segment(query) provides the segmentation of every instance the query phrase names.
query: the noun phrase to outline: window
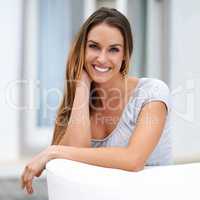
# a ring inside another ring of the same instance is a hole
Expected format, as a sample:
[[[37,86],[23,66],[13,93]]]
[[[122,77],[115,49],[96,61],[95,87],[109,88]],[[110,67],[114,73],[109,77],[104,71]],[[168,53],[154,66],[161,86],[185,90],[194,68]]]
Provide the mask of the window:
[[[23,92],[25,103],[29,107],[22,114],[23,123],[21,128],[23,131],[24,146],[31,149],[38,149],[49,144],[51,140],[56,113],[61,99],[62,99],[66,64],[68,52],[70,44],[82,21],[79,19],[83,19],[83,1],[79,0],[75,1],[71,0],[56,0],[58,1],[50,0],[30,0],[25,2],[25,7],[24,50],[24,54],[23,79],[25,79],[27,84],[23,88]]]
[[[105,7],[109,7],[113,8],[116,7],[116,0],[97,0],[96,3],[96,8]]]
[[[133,34],[133,45],[134,43],[132,58],[130,64],[130,68],[129,73],[135,76],[136,76],[140,77],[145,76],[146,54],[146,28],[147,8],[147,4],[146,0],[128,0],[127,15],[131,25]]]

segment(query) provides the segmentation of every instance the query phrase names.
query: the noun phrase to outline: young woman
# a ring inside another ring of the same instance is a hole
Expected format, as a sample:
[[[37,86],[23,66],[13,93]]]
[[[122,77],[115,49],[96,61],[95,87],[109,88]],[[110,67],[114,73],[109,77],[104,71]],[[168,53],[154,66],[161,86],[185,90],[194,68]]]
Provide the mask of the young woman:
[[[115,9],[101,8],[90,16],[83,25],[74,42],[69,55],[66,71],[66,86],[63,100],[59,109],[56,120],[52,145],[33,158],[26,166],[21,178],[22,188],[26,187],[28,193],[33,193],[32,181],[35,176],[40,176],[47,162],[52,159],[59,158],[68,159],[94,165],[131,171],[137,171],[142,170],[145,165],[166,165],[171,163],[171,145],[169,121],[170,105],[170,99],[169,90],[165,83],[158,79],[146,78],[139,78],[127,75],[129,67],[129,62],[133,47],[131,29],[127,18]]]

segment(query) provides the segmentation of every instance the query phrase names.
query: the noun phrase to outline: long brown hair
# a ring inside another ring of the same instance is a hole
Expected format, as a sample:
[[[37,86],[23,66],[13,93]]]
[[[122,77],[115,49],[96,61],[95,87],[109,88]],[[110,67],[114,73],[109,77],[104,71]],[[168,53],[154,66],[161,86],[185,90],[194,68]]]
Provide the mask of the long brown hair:
[[[53,137],[52,144],[59,144],[60,141],[66,130],[70,117],[74,99],[75,95],[76,83],[80,78],[84,66],[85,60],[85,49],[87,40],[87,36],[90,30],[95,26],[102,23],[105,23],[110,26],[115,27],[119,29],[124,39],[124,47],[125,45],[124,58],[122,65],[120,69],[120,73],[124,75],[128,73],[129,65],[129,61],[132,53],[133,45],[131,28],[129,22],[126,17],[114,8],[110,8],[102,7],[93,13],[85,22],[82,26],[74,41],[70,51],[66,67],[65,85],[64,90],[64,95],[60,106],[57,113]],[[97,93],[92,93],[93,97],[97,95]],[[96,102],[92,102],[92,105],[95,105]],[[90,106],[90,112],[92,109],[91,104]],[[91,89],[92,90],[94,86],[92,84]],[[90,98],[91,101],[96,98]]]

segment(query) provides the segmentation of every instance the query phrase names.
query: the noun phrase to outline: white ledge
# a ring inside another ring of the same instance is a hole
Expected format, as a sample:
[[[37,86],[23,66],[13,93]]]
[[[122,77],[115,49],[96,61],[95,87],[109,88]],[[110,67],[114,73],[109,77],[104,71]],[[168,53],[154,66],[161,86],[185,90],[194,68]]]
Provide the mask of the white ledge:
[[[200,176],[200,163],[196,163],[176,165],[165,166],[145,167],[144,170],[137,172],[130,172],[122,170],[101,167],[78,162],[64,159],[55,159],[47,163],[46,167],[48,188],[49,200],[108,200],[147,200],[160,200],[179,199],[183,200],[194,199],[200,199],[200,193],[198,193]]]

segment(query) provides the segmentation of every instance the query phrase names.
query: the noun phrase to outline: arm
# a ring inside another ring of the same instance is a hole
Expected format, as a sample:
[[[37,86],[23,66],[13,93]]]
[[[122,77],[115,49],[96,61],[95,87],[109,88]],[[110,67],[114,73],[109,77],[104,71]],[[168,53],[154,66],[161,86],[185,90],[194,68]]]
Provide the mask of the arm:
[[[125,170],[130,171],[138,171],[144,168],[145,163],[151,153],[157,144],[160,138],[162,131],[164,127],[167,110],[163,102],[151,102],[144,106],[140,113],[134,133],[130,139],[128,147],[124,147],[88,148],[64,147],[60,146],[52,146],[52,148],[49,152],[49,160],[53,159],[58,158],[68,159],[94,165],[111,168],[116,168]]]
[[[67,129],[64,135],[59,144],[60,145],[72,146],[83,147],[90,147],[91,134],[91,130],[89,112],[89,95],[91,82],[86,72],[84,70],[82,76],[82,77],[76,89],[74,103],[73,101],[73,106],[70,118]]]
[[[48,160],[59,158],[72,160],[89,164],[104,167],[111,168],[115,168],[130,171],[137,171],[140,169],[134,164],[137,162],[134,162],[131,153],[128,148],[124,147],[111,147],[91,148],[79,148],[70,146],[52,146],[50,151],[49,152],[49,156]]]

